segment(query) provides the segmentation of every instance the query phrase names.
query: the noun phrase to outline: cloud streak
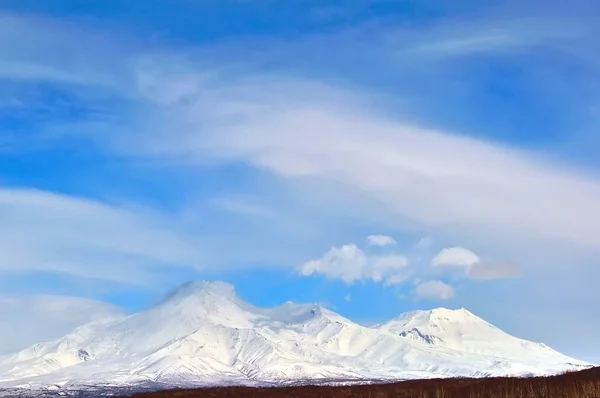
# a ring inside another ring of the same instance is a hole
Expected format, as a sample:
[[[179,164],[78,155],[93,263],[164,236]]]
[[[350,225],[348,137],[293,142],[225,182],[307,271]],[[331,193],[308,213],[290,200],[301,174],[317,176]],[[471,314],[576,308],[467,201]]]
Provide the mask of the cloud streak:
[[[201,255],[187,236],[177,233],[157,215],[150,212],[109,205],[98,201],[36,190],[4,188],[0,190],[0,250],[3,260],[0,265],[0,271],[17,273],[40,271],[63,273],[82,277],[130,283],[142,283],[153,274],[153,267],[175,266],[184,267],[199,267]]]
[[[392,237],[384,235],[369,235],[367,238],[368,243],[373,245],[382,247],[386,246],[395,245],[397,243]]]
[[[93,102],[99,91],[108,105],[109,117],[71,121],[39,119],[36,126],[0,145],[20,149],[49,137],[77,137],[80,143],[90,142],[111,155],[178,173],[164,166],[185,166],[194,186],[196,173],[208,166],[249,167],[269,179],[268,195],[279,190],[289,190],[320,210],[287,220],[285,228],[298,229],[298,219],[311,220],[317,225],[284,250],[279,235],[262,231],[258,223],[280,223],[254,201],[239,200],[237,193],[214,206],[257,223],[235,231],[241,238],[232,243],[230,231],[207,235],[217,253],[235,253],[239,265],[262,263],[278,249],[284,253],[271,263],[296,264],[306,256],[308,238],[322,250],[327,231],[317,238],[316,233],[344,219],[366,223],[370,229],[431,235],[435,242],[460,242],[479,252],[516,260],[528,271],[543,271],[510,292],[515,301],[527,302],[529,315],[545,304],[553,316],[566,299],[563,295],[553,306],[536,292],[554,292],[560,270],[571,277],[572,306],[583,308],[598,300],[593,276],[600,243],[600,180],[597,175],[572,168],[551,159],[493,141],[470,138],[466,134],[488,135],[535,136],[548,144],[558,136],[571,137],[590,119],[580,117],[596,97],[598,61],[594,22],[564,24],[545,19],[525,21],[512,14],[505,18],[462,19],[401,29],[377,24],[325,37],[318,35],[294,41],[244,38],[237,43],[176,50],[131,39],[145,36],[114,30],[107,33],[50,19],[3,16],[0,24],[0,73],[2,83],[49,84],[59,92],[77,92]],[[1,205],[0,250],[13,256],[1,265],[2,272],[49,271],[96,278],[124,281],[147,279],[156,265],[197,267],[201,260],[197,243],[155,214],[81,198],[57,195],[69,208],[89,204],[77,216],[52,219],[52,205],[40,204]],[[384,284],[404,281],[409,267],[389,275],[374,273],[369,255],[360,263],[360,249],[346,249],[349,253],[330,254],[336,261],[315,260],[311,273],[352,280],[380,278]],[[529,96],[507,115],[495,106],[506,106],[505,85],[494,101],[490,86],[499,71],[502,78],[516,78]],[[510,262],[483,260],[463,270],[469,279],[499,279],[519,272]],[[418,285],[422,295],[441,298],[456,294],[438,281]],[[0,89],[0,104],[27,103],[27,89],[7,93]],[[526,117],[541,110],[551,132]],[[532,105],[543,99],[554,102],[556,113]],[[43,192],[28,193],[42,202],[51,201]],[[555,115],[577,124],[554,124]],[[572,325],[589,321],[585,310]],[[461,299],[465,299],[471,286],[461,286]],[[500,286],[494,297],[506,297]],[[292,205],[284,213],[299,214]],[[297,250],[295,261],[290,259],[291,250]],[[257,246],[259,255],[249,260]],[[585,146],[594,155],[594,145]]]
[[[600,182],[595,178],[556,166],[517,150],[405,123],[376,112],[372,105],[351,93],[321,84],[266,78],[240,81],[212,90],[198,92],[194,101],[182,103],[166,116],[169,121],[184,120],[186,125],[178,129],[178,140],[144,128],[144,139],[136,142],[136,154],[166,160],[173,159],[199,165],[210,159],[221,162],[240,161],[290,180],[310,178],[322,179],[356,189],[357,194],[366,195],[392,212],[422,226],[448,229],[460,227],[476,235],[481,231],[509,236],[516,231],[521,235],[597,250],[600,246],[594,237],[600,232],[600,206],[593,198],[600,196]],[[157,80],[168,83],[168,75]]]
[[[93,84],[112,86],[104,82],[119,82],[120,93],[138,100],[124,124],[108,126],[92,138],[123,154],[176,164],[204,165],[218,163],[241,162],[294,182],[312,179],[331,182],[372,200],[374,205],[424,228],[461,231],[471,237],[481,236],[482,230],[493,239],[532,238],[598,251],[600,246],[595,238],[600,231],[600,206],[593,199],[600,194],[599,179],[515,149],[419,125],[390,115],[369,95],[313,80],[287,78],[283,75],[230,74],[225,68],[209,68],[192,55],[126,52],[126,46],[121,46],[110,56],[97,51],[89,54],[104,68],[109,57],[115,66],[96,71],[89,65],[69,61],[70,66],[80,68],[69,72]],[[45,53],[40,56],[42,35],[31,30],[27,20],[11,17],[3,33],[25,32],[27,59],[42,68],[58,59]],[[526,24],[495,29],[528,39],[520,42],[535,43],[577,37],[581,32],[563,28],[557,32],[522,30]],[[446,37],[439,32],[454,31],[457,38],[470,35],[451,26],[441,26],[422,36]],[[55,34],[68,47],[81,47],[71,39],[73,30],[64,29]],[[41,27],[58,32],[56,24],[45,22]],[[3,53],[15,56],[17,49],[6,47]],[[105,41],[98,48],[108,51]],[[46,78],[41,72],[36,78]]]
[[[118,88],[119,94],[135,100],[119,125],[108,124],[89,135],[99,144],[120,154],[159,163],[195,165],[243,163],[300,187],[307,181],[315,182],[332,197],[339,189],[370,201],[365,214],[376,208],[388,215],[390,225],[406,221],[407,225],[432,231],[436,230],[475,240],[484,235],[500,252],[523,238],[597,252],[600,247],[595,237],[600,231],[600,206],[592,199],[600,194],[600,182],[596,176],[579,172],[513,148],[466,137],[451,131],[436,130],[388,113],[379,100],[366,93],[313,80],[240,72],[233,75],[225,68],[208,67],[191,51],[187,55],[147,51],[126,51],[134,42],[108,49],[105,42],[97,38],[100,51],[86,52],[94,62],[81,64],[68,57],[69,75],[93,85]],[[79,30],[45,21],[36,32],[28,28],[31,21],[11,17],[1,33],[24,32],[25,44],[21,55],[14,47],[2,48],[6,59],[35,64],[34,72],[53,67],[60,57],[44,52],[43,31],[51,32],[70,49],[83,47],[71,38]],[[501,48],[566,40],[582,33],[569,28],[551,32],[498,23],[492,33],[482,38],[511,37],[491,40]],[[433,37],[472,43],[473,32],[450,24],[417,34],[426,44]],[[53,79],[58,77],[36,72],[30,78]],[[472,53],[473,45],[459,46],[460,52]],[[442,52],[457,48],[441,43]],[[10,77],[16,68],[8,68],[4,76]]]

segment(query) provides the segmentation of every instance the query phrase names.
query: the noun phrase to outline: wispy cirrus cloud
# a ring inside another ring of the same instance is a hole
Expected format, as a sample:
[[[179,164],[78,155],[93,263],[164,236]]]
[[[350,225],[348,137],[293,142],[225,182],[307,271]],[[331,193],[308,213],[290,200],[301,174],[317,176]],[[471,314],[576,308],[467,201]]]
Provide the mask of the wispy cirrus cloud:
[[[315,231],[340,221],[329,216],[334,212],[352,220],[369,220],[385,231],[399,230],[431,235],[437,242],[460,242],[478,253],[505,254],[535,276],[524,281],[520,292],[510,291],[516,301],[531,291],[555,292],[556,274],[566,269],[563,253],[577,253],[576,260],[568,259],[570,276],[582,277],[569,289],[581,309],[594,303],[595,260],[599,250],[600,184],[596,170],[582,171],[554,159],[517,148],[518,139],[508,145],[506,137],[525,137],[546,144],[558,136],[575,137],[577,128],[591,120],[579,113],[597,98],[598,66],[595,26],[580,19],[561,24],[545,18],[529,23],[517,23],[514,15],[476,21],[461,18],[399,29],[382,23],[327,35],[317,35],[291,40],[245,38],[235,43],[223,43],[204,48],[154,46],[138,42],[124,31],[99,34],[90,26],[14,16],[0,24],[0,73],[3,82],[49,83],[63,91],[83,90],[92,100],[99,90],[110,105],[110,117],[66,121],[42,119],[15,148],[32,145],[31,137],[74,137],[120,159],[177,171],[241,165],[271,178],[269,191],[292,188],[298,197],[307,198],[319,211],[298,216],[315,220]],[[99,277],[122,276],[148,262],[193,263],[199,249],[180,251],[178,242],[163,248],[152,236],[142,235],[146,248],[133,241],[131,249],[103,237],[99,249],[92,233],[99,221],[87,220],[85,232],[72,241],[50,236],[54,248],[46,248],[42,242],[21,240],[23,257],[17,263],[47,269]],[[222,253],[239,252],[238,262],[247,261],[249,248],[263,246],[262,256],[268,256],[281,242],[273,232],[257,246],[255,230],[248,234],[239,229],[242,238],[233,245],[227,232],[216,245]],[[380,278],[378,274],[354,263],[350,276],[331,261],[321,261],[311,271],[349,280]],[[484,263],[487,267],[470,266],[470,279],[496,279],[511,272],[507,263]],[[420,284],[423,295],[447,297],[455,293],[439,283]],[[247,216],[252,209],[229,201],[224,208]],[[528,94],[507,113],[507,98],[523,93]],[[27,91],[15,90],[7,101],[27,101]],[[89,263],[91,258],[116,266],[114,272]],[[168,225],[170,242],[188,241]],[[388,284],[407,279],[401,272],[387,277]],[[540,126],[539,118],[527,118],[537,112],[550,122]],[[539,308],[542,300],[532,296],[529,306]],[[52,228],[70,229],[68,218]],[[293,264],[287,251],[277,262]],[[348,250],[350,258],[360,258],[358,250]],[[137,231],[125,220],[123,230]],[[295,244],[305,255],[304,240]],[[325,233],[320,246],[329,246]],[[581,323],[589,318],[582,309]],[[59,244],[69,249],[58,253]],[[548,107],[535,107],[542,100]]]
[[[584,37],[590,33],[590,27],[558,15],[540,15],[528,17],[502,15],[481,15],[472,19],[469,24],[465,24],[462,20],[449,18],[441,20],[428,29],[405,32],[412,35],[413,41],[397,54],[408,57],[428,59],[459,58],[473,55],[518,53],[524,51],[531,51],[543,46],[561,46],[571,40]]]
[[[466,225],[475,235],[479,229],[507,236],[516,229],[520,236],[530,236],[596,250],[600,249],[593,236],[598,232],[600,209],[593,198],[600,194],[600,183],[597,178],[552,163],[518,150],[422,127],[396,120],[374,110],[374,104],[350,92],[323,84],[266,78],[250,79],[224,85],[219,88],[199,91],[192,101],[187,100],[162,115],[167,120],[186,120],[178,129],[179,139],[173,140],[159,129],[143,128],[144,134],[133,148],[137,156],[150,156],[157,160],[175,159],[197,165],[210,161],[217,162],[240,161],[290,180],[302,181],[308,178],[325,180],[355,189],[357,194],[369,197],[391,212],[427,227],[449,229]],[[272,95],[253,96],[260,92],[277,93]],[[548,197],[561,198],[555,201],[547,201]],[[581,209],[586,209],[586,217],[582,217]]]
[[[4,12],[0,11],[0,53],[2,57],[0,64],[0,76],[5,79],[28,81],[44,81],[81,86],[88,88],[99,87],[126,92],[129,86],[124,67],[128,59],[128,54],[136,40],[131,37],[122,36],[116,45],[114,35],[99,33],[89,26],[62,19],[33,14]],[[80,41],[80,37],[85,37],[85,42]],[[115,62],[110,62],[111,56]]]
[[[366,93],[313,80],[304,80],[277,75],[230,74],[225,68],[207,68],[193,56],[164,53],[144,54],[135,52],[126,57],[116,57],[117,68],[109,69],[109,80],[123,81],[128,98],[136,98],[129,116],[118,125],[107,125],[90,135],[95,141],[120,154],[158,162],[199,166],[239,162],[300,185],[309,180],[330,182],[369,200],[383,211],[423,228],[459,232],[464,237],[477,239],[482,230],[505,248],[514,235],[517,240],[528,237],[596,251],[598,244],[592,237],[597,233],[599,209],[592,199],[600,190],[597,178],[512,148],[419,125],[388,114]],[[549,203],[548,197],[556,197],[561,199]],[[581,209],[586,209],[586,217],[581,217]]]
[[[382,235],[376,234],[378,235],[369,235],[367,238],[368,243],[377,246],[385,247],[384,246],[396,245],[397,242],[396,242],[394,238],[386,235]]]
[[[3,254],[0,271],[16,273],[25,273],[33,271],[55,272],[89,278],[127,283],[145,283],[152,278],[153,270],[162,267],[200,267],[201,254],[189,236],[179,233],[161,217],[149,211],[107,204],[94,200],[29,189],[1,188],[0,193],[0,250]]]
[[[509,147],[465,137],[449,131],[436,130],[388,114],[377,99],[364,92],[308,79],[289,78],[285,74],[257,75],[243,71],[233,74],[226,67],[208,66],[190,51],[185,55],[137,48],[134,40],[109,49],[101,36],[96,38],[101,45],[93,50],[74,39],[74,31],[86,36],[91,32],[43,20],[39,30],[32,30],[26,18],[10,16],[3,28],[6,35],[24,32],[25,44],[21,49],[7,44],[2,49],[10,62],[27,62],[34,65],[30,78],[60,80],[62,75],[54,76],[35,72],[46,70],[61,62],[68,64],[68,75],[95,85],[118,86],[117,92],[134,101],[127,104],[127,117],[91,130],[87,135],[110,151],[148,161],[199,166],[240,162],[300,186],[307,180],[332,182],[336,189],[341,187],[369,200],[383,211],[423,228],[460,232],[461,236],[477,238],[482,231],[501,242],[510,241],[514,230],[519,230],[519,237],[533,237],[592,250],[599,249],[596,241],[598,208],[591,199],[599,193],[597,178]],[[492,37],[511,36],[510,40],[500,40],[500,44],[557,43],[583,33],[568,28],[549,31],[508,24],[494,21],[492,32],[505,32]],[[477,35],[457,22],[409,33],[427,39],[453,40]],[[70,50],[78,49],[92,61],[79,64],[70,51],[61,56],[44,51],[45,30]],[[7,68],[5,76],[18,78],[17,68]],[[551,203],[547,201],[548,196],[561,198]],[[580,209],[586,209],[586,216],[581,218]],[[77,130],[85,129],[85,125],[77,124]]]

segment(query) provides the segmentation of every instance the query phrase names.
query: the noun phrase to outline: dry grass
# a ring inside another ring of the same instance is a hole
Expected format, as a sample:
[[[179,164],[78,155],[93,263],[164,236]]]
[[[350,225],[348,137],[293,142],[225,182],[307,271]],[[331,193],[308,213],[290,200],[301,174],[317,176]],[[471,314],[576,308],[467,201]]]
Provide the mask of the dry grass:
[[[186,390],[170,390],[151,393],[135,394],[134,398],[282,398],[408,398],[549,398],[600,398],[600,367],[586,370],[548,377],[524,378],[449,379],[422,380],[385,384],[334,387],[326,386],[306,386],[275,388],[229,387]]]

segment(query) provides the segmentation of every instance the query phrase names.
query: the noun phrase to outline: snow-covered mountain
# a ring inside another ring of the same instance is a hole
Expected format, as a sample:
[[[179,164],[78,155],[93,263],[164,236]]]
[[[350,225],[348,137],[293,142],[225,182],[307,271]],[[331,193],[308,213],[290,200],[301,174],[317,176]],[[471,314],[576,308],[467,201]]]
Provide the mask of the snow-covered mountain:
[[[13,355],[0,357],[0,388],[29,388],[102,385],[120,386],[151,382],[178,385],[203,385],[304,380],[395,379],[434,377],[545,374],[586,367],[586,363],[565,356],[544,345],[521,340],[505,333],[465,310],[439,309],[406,313],[380,326],[371,328],[359,325],[318,305],[286,303],[270,309],[258,308],[244,302],[236,296],[234,286],[220,282],[191,282],[177,289],[154,307],[128,316],[119,316],[83,325],[64,337],[51,342],[37,344]]]

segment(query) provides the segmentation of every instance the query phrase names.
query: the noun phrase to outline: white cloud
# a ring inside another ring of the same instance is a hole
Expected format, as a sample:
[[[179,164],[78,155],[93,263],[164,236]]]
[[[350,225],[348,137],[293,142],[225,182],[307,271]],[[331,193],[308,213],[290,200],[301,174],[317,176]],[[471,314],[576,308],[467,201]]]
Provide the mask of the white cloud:
[[[443,249],[433,258],[432,263],[433,267],[457,267],[463,269],[466,276],[472,279],[487,280],[496,279],[513,278],[520,275],[520,269],[514,264],[506,262],[484,261],[478,255],[467,249],[460,247],[451,247]]]
[[[240,161],[300,184],[310,178],[331,183],[322,187],[335,193],[336,187],[345,187],[345,196],[352,188],[357,195],[372,199],[379,210],[422,227],[455,230],[477,240],[484,232],[489,241],[504,242],[525,237],[597,250],[600,245],[593,237],[600,234],[600,204],[592,198],[600,196],[600,181],[517,150],[449,133],[421,127],[377,112],[369,101],[357,94],[315,82],[291,80],[263,76],[239,80],[197,92],[193,101],[187,100],[157,116],[150,125],[137,129],[141,136],[120,148],[139,155],[200,165],[210,162]],[[166,74],[155,78],[166,86],[177,81],[177,77]],[[173,139],[173,131],[177,132],[177,139]]]
[[[390,236],[382,235],[369,235],[367,238],[368,242],[373,245],[380,246],[385,246],[396,245],[397,242],[391,237]]]
[[[306,262],[300,267],[299,272],[302,275],[307,276],[315,274],[320,274],[332,278],[338,278],[349,284],[361,279],[370,279],[376,282],[387,282],[392,281],[397,282],[401,280],[398,276],[408,264],[406,257],[394,254],[378,256],[369,256],[362,250],[353,244],[349,244],[338,247],[333,247],[320,258]]]
[[[460,247],[452,247],[443,249],[433,258],[432,263],[433,266],[454,266],[468,268],[477,263],[480,262],[479,256],[467,249]]]
[[[469,36],[452,38],[443,40],[439,40],[433,43],[425,44],[408,49],[411,52],[421,53],[421,55],[442,56],[457,56],[481,52],[489,52],[508,47],[510,47],[518,42],[506,32],[495,32],[484,36],[480,33]]]
[[[561,268],[568,264],[582,272],[568,272],[571,277],[587,286],[572,282],[570,292],[586,300],[573,300],[574,305],[588,304],[588,311],[582,310],[578,322],[585,322],[598,297],[592,277],[584,277],[595,272],[600,232],[600,183],[597,177],[507,146],[466,137],[461,131],[434,130],[436,119],[396,106],[390,114],[364,94],[310,81],[299,81],[279,76],[232,77],[194,65],[195,61],[178,56],[150,57],[133,71],[128,68],[140,58],[140,48],[126,48],[127,38],[68,29],[61,24],[3,18],[0,27],[0,76],[8,78],[60,81],[78,85],[96,85],[122,91],[130,102],[140,101],[131,112],[127,109],[117,125],[106,124],[99,134],[77,127],[108,149],[150,160],[152,164],[203,165],[213,162],[246,164],[274,176],[286,189],[292,186],[299,197],[321,198],[330,194],[338,211],[371,220],[374,213],[384,219],[383,227],[403,227],[464,240],[469,245],[473,239],[500,254],[508,250],[527,257],[527,267],[544,267],[543,277],[529,281],[541,291],[550,291],[542,285],[555,285]],[[470,54],[494,53],[538,43],[553,47],[551,40],[565,33],[553,23],[525,23],[526,31],[511,28],[512,23],[492,32],[485,26],[458,20],[454,26],[442,26],[434,31],[403,35],[382,32],[393,46],[393,55],[382,55],[371,40],[329,40],[324,46],[333,49],[336,44],[351,43],[352,60],[360,53],[355,43],[368,42],[374,65],[378,67],[388,61],[395,71],[410,63],[409,68],[434,70],[434,73],[401,73],[396,80],[411,83],[411,78],[433,79],[425,84],[440,90],[464,86],[465,91],[457,90],[472,100],[473,84],[456,84],[456,69],[439,63]],[[102,277],[124,274],[122,257],[99,261],[90,269],[91,256],[59,253],[33,245],[40,258],[68,259],[67,264],[83,263],[89,270],[109,267]],[[596,69],[593,34],[587,44],[579,40],[561,42],[571,55],[582,56]],[[280,42],[284,57],[324,40],[319,36],[313,42]],[[423,94],[409,89],[395,91],[394,107],[406,96]],[[470,268],[472,278],[492,275],[491,268]],[[541,300],[534,295],[527,312],[533,320]],[[246,247],[235,246],[241,262],[246,260],[253,241]],[[546,73],[543,94],[558,92],[545,87],[553,81],[564,81]],[[421,125],[403,117],[403,111],[427,121]],[[245,53],[235,61],[237,73],[244,62],[252,63]],[[150,250],[166,250],[158,243],[149,239]],[[220,242],[223,252],[231,252],[231,242]],[[220,50],[213,47],[208,50],[218,59]],[[577,134],[576,129],[565,129],[564,136]],[[511,297],[518,301],[523,295],[511,291]],[[361,206],[352,207],[352,200],[359,197]],[[398,273],[386,281],[406,278]],[[41,268],[43,261],[26,261]],[[269,256],[272,250],[264,249],[261,256]],[[24,148],[35,140],[24,139]],[[168,262],[181,255],[168,255]],[[323,224],[334,224],[322,216]],[[408,43],[407,47],[399,48],[398,43]],[[67,244],[70,253],[75,246]]]
[[[199,67],[194,59],[162,52],[154,55],[140,54],[127,48],[131,43],[108,47],[109,40],[101,41],[85,53],[90,62],[82,64],[67,55],[75,49],[89,48],[73,38],[91,34],[51,23],[10,17],[4,19],[1,34],[23,37],[18,47],[1,48],[7,60],[23,51],[28,61],[42,68],[56,68],[60,60],[69,65],[68,75],[95,84],[121,88],[129,98],[139,99],[139,109],[128,114],[140,116],[97,138],[121,151],[171,162],[195,164],[240,161],[293,181],[303,181],[302,176],[332,182],[326,186],[334,192],[340,186],[354,188],[356,193],[372,199],[379,209],[416,225],[453,231],[478,238],[484,231],[488,240],[534,238],[599,250],[600,206],[594,199],[600,195],[599,179],[511,148],[421,126],[381,111],[373,101],[362,94],[316,82],[275,76],[226,76],[217,69]],[[469,53],[491,43],[500,47],[573,38],[572,25],[550,30],[511,20],[497,21],[483,29],[464,28],[464,23],[450,24],[417,34],[419,43],[434,44],[434,52]],[[46,41],[59,41],[66,50],[57,55],[47,50]],[[16,73],[23,68],[13,68],[6,74]],[[139,134],[122,134],[125,129]]]
[[[351,295],[349,294],[345,296],[344,299],[346,302],[350,302],[352,299]]]
[[[126,85],[127,79],[123,79],[122,70],[122,61],[126,60],[133,41],[130,37],[120,36],[118,42],[115,36],[97,34],[89,25],[72,23],[56,18],[47,18],[25,13],[12,13],[0,12],[0,35],[2,59],[0,61],[0,76],[11,78],[56,81],[87,86],[96,85],[116,88],[120,85]],[[19,43],[12,42],[8,39],[16,34],[19,34]],[[110,57],[120,62],[110,63]],[[85,36],[85,42],[80,41]]]
[[[28,297],[0,297],[0,351],[0,355],[15,352],[33,344],[54,339],[62,336],[81,324],[121,314],[121,310],[102,302],[80,298],[61,296],[32,296]]]
[[[35,190],[0,188],[0,252],[2,256],[0,271],[22,272],[37,271],[57,272],[85,277],[124,282],[141,283],[151,274],[150,269],[157,266],[198,266],[200,253],[187,237],[177,233],[155,214],[143,210],[109,205],[97,201]]]
[[[420,284],[413,290],[413,294],[418,298],[430,300],[445,300],[453,298],[455,294],[453,287],[443,282],[435,280],[431,280]]]

